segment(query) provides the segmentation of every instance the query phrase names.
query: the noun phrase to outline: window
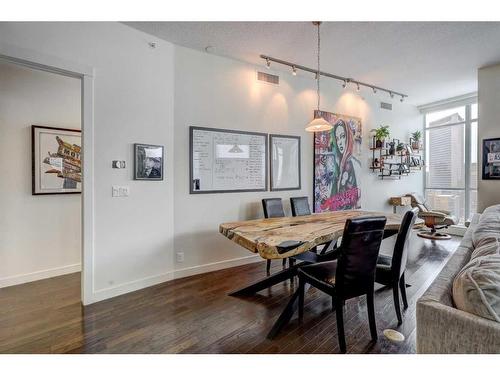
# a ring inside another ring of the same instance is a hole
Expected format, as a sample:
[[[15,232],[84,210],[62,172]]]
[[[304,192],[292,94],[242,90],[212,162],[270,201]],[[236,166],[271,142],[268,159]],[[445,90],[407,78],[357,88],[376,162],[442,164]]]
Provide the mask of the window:
[[[459,218],[461,225],[477,211],[477,130],[478,124],[477,103],[476,103],[425,113],[425,150],[426,156],[425,183],[425,194],[430,206],[436,209],[446,210],[450,211]]]

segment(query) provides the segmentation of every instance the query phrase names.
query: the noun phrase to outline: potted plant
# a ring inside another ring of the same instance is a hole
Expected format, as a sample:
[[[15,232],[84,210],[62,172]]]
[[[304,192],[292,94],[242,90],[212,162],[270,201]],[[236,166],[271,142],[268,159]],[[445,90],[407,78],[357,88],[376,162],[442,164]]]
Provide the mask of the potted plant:
[[[411,132],[412,141],[411,143],[412,149],[417,150],[421,149],[420,148],[420,143],[421,135],[422,135],[421,131],[418,130],[412,133]]]
[[[378,128],[370,130],[375,133],[374,136],[376,140],[376,144],[375,146],[376,148],[380,148],[384,146],[384,142],[387,137],[388,139],[390,135],[389,126],[387,125],[380,125]]]
[[[397,152],[402,152],[406,150],[405,144],[401,142],[397,144],[396,149]]]

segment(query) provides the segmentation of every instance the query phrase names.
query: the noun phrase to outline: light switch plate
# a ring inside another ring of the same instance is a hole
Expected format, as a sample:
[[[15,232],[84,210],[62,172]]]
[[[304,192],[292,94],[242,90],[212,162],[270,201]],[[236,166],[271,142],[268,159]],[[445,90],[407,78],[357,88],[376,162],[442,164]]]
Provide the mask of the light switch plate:
[[[112,188],[112,197],[128,197],[130,192],[130,190],[129,186],[119,186],[113,185]]]
[[[112,168],[119,169],[123,169],[127,166],[126,165],[125,161],[115,160],[113,160],[112,163]]]

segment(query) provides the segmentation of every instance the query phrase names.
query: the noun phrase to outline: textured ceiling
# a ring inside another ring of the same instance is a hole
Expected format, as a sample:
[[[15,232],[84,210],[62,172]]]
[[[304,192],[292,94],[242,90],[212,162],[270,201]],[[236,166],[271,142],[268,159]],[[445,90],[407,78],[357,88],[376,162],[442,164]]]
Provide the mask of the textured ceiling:
[[[322,70],[343,76],[349,77],[408,94],[410,103],[417,105],[477,91],[477,68],[500,61],[500,22],[324,22],[321,27],[322,52],[321,57]],[[179,45],[204,51],[207,46],[215,47],[211,53],[262,65],[261,53],[311,67],[315,67],[316,39],[316,29],[310,22],[126,22],[130,26]]]

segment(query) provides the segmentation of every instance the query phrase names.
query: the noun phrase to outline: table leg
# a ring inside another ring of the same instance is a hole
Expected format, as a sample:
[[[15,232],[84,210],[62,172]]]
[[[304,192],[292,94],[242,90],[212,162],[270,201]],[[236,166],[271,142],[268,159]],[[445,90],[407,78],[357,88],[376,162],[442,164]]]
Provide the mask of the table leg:
[[[252,295],[262,290],[291,278],[297,275],[297,268],[303,263],[301,262],[283,270],[243,288],[229,293],[230,296],[237,296]]]
[[[298,306],[299,289],[297,289],[292,296],[284,309],[278,318],[269,332],[267,336],[268,339],[272,339],[276,337],[283,327],[290,321],[294,314]],[[305,288],[305,293],[309,289],[310,285],[306,283]]]

